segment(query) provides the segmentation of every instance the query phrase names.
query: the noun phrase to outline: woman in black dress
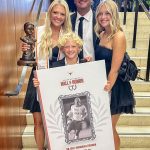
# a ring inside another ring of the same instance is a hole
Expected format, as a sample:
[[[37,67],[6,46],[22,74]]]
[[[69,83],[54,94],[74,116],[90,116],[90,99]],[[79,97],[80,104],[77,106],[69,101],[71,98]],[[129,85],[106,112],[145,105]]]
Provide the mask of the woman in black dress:
[[[60,56],[59,52],[58,43],[59,36],[60,36],[65,33],[71,31],[71,24],[70,20],[69,9],[67,3],[63,0],[54,0],[49,7],[46,18],[45,25],[41,27],[38,27],[37,32],[37,58],[36,58],[38,63],[37,67],[38,69],[45,68],[51,65],[51,63],[57,61],[59,56]],[[37,99],[37,94],[36,89],[33,85],[33,81],[32,80],[34,76],[33,72],[37,68],[33,68],[30,77],[24,102],[23,107],[25,109],[30,110],[31,113],[33,113],[34,123],[34,133],[36,142],[39,150],[43,150],[44,146],[44,141],[45,137],[40,108],[39,103]],[[26,51],[27,50],[29,45],[28,45],[24,43],[22,45],[22,51]]]
[[[104,88],[104,90],[110,92],[111,98],[110,102],[110,106],[112,118],[112,122],[113,132],[114,136],[115,150],[119,150],[120,144],[120,140],[118,134],[116,130],[116,125],[120,116],[120,114],[125,113],[133,113],[134,104],[134,100],[132,88],[129,82],[124,82],[120,79],[118,75],[118,71],[121,65],[126,49],[126,42],[125,35],[120,25],[119,19],[118,8],[115,2],[111,0],[106,0],[101,2],[97,8],[96,13],[96,20],[95,31],[97,35],[99,40],[99,44],[96,46],[95,51],[95,59],[98,60],[105,60],[107,77],[108,77],[108,82]]]

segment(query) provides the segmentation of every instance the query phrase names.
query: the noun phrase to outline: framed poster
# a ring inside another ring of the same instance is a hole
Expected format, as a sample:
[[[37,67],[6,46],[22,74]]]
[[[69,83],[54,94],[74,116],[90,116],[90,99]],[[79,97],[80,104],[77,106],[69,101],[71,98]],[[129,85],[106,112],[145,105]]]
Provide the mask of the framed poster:
[[[39,70],[37,71],[37,75],[40,85],[38,89],[38,93],[40,98],[39,103],[40,101],[41,110],[43,118],[43,122],[45,129],[47,139],[48,149],[51,150],[114,150],[114,143],[112,130],[109,99],[109,94],[104,91],[104,86],[107,82],[106,77],[105,65],[104,61],[98,61],[94,62],[89,62],[81,64],[69,65],[61,67]]]

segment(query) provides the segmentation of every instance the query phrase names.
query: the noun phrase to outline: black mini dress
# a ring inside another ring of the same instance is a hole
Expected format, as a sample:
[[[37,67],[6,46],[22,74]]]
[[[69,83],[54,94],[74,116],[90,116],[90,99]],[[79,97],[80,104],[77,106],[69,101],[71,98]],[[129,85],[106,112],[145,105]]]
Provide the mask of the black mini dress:
[[[37,98],[37,93],[36,89],[33,84],[33,80],[32,80],[34,76],[34,72],[36,69],[34,66],[33,69],[32,69],[28,83],[27,89],[24,101],[23,108],[23,109],[30,110],[31,113],[37,112],[41,112],[40,106],[38,101]],[[57,61],[57,60],[59,49],[58,47],[54,47],[52,51],[52,60],[49,60],[49,65],[51,66],[52,63]]]
[[[110,106],[111,113],[112,115],[124,113],[133,113],[135,102],[132,88],[130,82],[124,82],[118,77],[111,91],[111,95]],[[101,46],[97,45],[95,49],[95,60],[105,60],[106,69],[107,77],[109,73],[111,68],[112,56],[112,50],[108,48]]]

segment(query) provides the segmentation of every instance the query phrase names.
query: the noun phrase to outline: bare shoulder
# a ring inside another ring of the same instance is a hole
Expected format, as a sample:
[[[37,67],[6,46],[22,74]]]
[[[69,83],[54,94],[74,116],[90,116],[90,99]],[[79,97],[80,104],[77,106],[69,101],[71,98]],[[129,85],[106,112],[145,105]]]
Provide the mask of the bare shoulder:
[[[125,35],[123,31],[119,31],[115,33],[113,39],[114,41],[118,41],[125,40]]]

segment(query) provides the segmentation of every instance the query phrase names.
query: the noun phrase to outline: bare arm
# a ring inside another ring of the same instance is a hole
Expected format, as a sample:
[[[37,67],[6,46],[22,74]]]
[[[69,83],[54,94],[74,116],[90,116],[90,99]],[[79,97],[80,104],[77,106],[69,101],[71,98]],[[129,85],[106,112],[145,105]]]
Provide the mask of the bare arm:
[[[112,59],[111,69],[109,73],[108,78],[109,84],[107,84],[104,89],[107,91],[110,91],[116,81],[118,75],[118,71],[120,68],[124,55],[124,54],[126,50],[126,41],[124,33],[122,31],[118,31],[114,36],[113,38],[112,45],[113,52]],[[108,85],[108,87],[106,86]]]

